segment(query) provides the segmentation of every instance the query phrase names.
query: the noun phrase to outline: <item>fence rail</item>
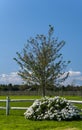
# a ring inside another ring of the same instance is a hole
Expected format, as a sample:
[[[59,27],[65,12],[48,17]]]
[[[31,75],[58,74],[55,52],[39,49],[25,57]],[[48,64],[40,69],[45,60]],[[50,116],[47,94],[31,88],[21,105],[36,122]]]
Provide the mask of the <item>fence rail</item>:
[[[10,102],[32,102],[36,99],[10,99],[8,96],[7,98],[3,100],[1,98],[0,102],[5,102],[6,104],[6,106],[5,107],[1,106],[0,105],[0,109],[6,110],[6,115],[9,115],[10,109],[15,110],[26,110],[28,108],[26,107],[12,107],[10,106]],[[72,103],[82,104],[82,101],[71,100],[67,100]],[[81,108],[81,110],[82,110],[82,109]]]

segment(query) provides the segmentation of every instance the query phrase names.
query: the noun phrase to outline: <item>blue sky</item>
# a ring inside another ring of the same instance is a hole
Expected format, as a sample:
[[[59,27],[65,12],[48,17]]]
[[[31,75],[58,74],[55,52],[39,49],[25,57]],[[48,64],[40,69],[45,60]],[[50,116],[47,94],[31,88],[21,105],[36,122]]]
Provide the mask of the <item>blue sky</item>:
[[[17,76],[17,72],[19,69],[19,67],[13,59],[15,56],[16,58],[16,51],[21,52],[21,51],[26,43],[30,36],[36,36],[36,34],[45,34],[47,35],[48,30],[48,26],[49,24],[53,25],[55,29],[54,36],[59,38],[59,40],[64,40],[66,41],[66,45],[64,46],[62,50],[63,56],[65,60],[71,60],[71,64],[68,66],[67,71],[70,71],[70,77],[67,81],[68,83],[72,83],[72,81],[76,81],[74,82],[82,85],[82,61],[81,57],[82,45],[82,0],[0,0],[0,83],[21,83],[21,79]]]

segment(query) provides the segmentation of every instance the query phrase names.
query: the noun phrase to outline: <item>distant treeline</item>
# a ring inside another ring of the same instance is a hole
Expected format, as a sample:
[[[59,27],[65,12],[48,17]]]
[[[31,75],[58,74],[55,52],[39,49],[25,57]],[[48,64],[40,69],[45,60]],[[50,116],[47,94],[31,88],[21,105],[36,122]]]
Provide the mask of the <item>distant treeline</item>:
[[[29,86],[25,84],[23,85],[12,85],[11,83],[7,85],[3,84],[0,85],[0,91],[26,91],[24,90],[29,91],[38,91],[39,90],[39,86]],[[59,90],[66,91],[82,91],[82,86],[76,86],[68,85],[66,86],[57,87],[55,86],[51,87],[47,87],[46,89],[51,91],[55,90],[53,91],[61,91]]]

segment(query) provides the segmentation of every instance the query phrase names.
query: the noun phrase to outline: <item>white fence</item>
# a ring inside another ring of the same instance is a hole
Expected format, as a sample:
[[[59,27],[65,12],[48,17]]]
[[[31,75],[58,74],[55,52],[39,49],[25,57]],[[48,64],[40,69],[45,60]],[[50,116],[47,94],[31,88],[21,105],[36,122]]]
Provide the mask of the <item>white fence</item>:
[[[1,106],[0,105],[0,109],[5,109],[6,111],[6,115],[9,115],[10,109],[15,110],[26,110],[28,108],[26,107],[12,107],[10,106],[10,102],[32,102],[36,99],[10,99],[8,96],[6,99],[2,100],[0,100],[0,102],[5,102],[6,104],[6,106],[5,107]]]
[[[12,107],[10,106],[10,102],[32,102],[36,99],[10,99],[8,96],[6,99],[2,100],[0,100],[0,102],[5,102],[6,104],[6,106],[5,107],[1,106],[0,105],[0,109],[5,109],[6,111],[6,115],[9,115],[10,109],[15,110],[26,110],[28,108],[26,107]],[[82,104],[82,101],[71,100],[67,100],[73,103]]]

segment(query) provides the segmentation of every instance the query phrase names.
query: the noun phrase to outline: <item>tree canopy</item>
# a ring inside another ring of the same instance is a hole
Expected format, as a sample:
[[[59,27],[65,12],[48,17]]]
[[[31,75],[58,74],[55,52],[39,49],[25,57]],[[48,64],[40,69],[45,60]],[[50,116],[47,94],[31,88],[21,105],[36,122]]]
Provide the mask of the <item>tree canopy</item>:
[[[43,96],[45,96],[45,94],[47,87],[52,87],[59,85],[68,77],[69,73],[65,73],[65,70],[67,66],[70,62],[71,61],[67,61],[67,62],[63,60],[63,56],[60,51],[65,44],[65,40],[59,41],[57,37],[56,39],[53,35],[54,33],[54,27],[50,25],[49,24],[49,28],[47,36],[42,34],[35,35],[37,36],[33,38],[29,38],[31,39],[27,40],[27,44],[24,47],[21,53],[17,52],[17,58],[15,58],[13,59],[17,62],[21,69],[20,69],[18,73],[28,85],[38,85],[42,91]]]

